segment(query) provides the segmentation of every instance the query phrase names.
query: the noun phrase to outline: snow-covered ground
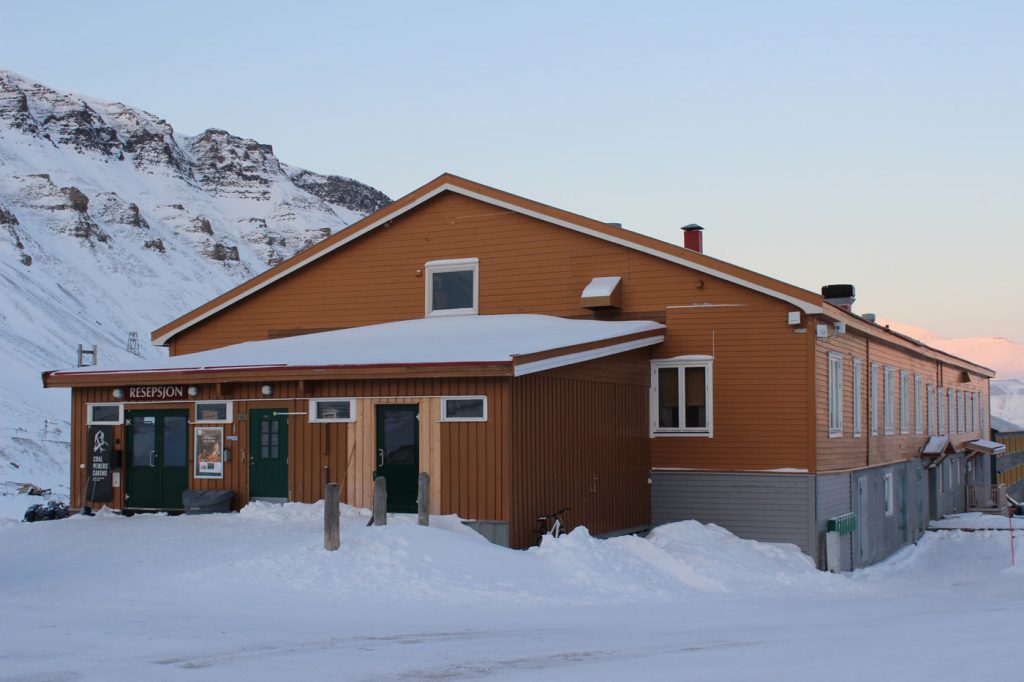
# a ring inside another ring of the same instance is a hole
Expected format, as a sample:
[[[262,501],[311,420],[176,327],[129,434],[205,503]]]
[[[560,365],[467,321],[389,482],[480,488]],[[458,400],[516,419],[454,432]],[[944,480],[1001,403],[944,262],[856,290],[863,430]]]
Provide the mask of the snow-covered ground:
[[[154,515],[126,518],[110,514],[31,524],[0,522],[0,679],[291,680],[320,679],[608,679],[735,680],[743,678],[802,680],[952,680],[1011,677],[1019,673],[1017,651],[1024,598],[1024,569],[1009,567],[1008,532],[933,532],[881,565],[850,575],[821,574],[794,547],[743,541],[716,527],[687,522],[660,527],[647,538],[595,540],[582,529],[525,553],[492,546],[450,517],[434,517],[430,529],[414,525],[412,517],[394,516],[387,527],[365,527],[366,512],[343,507],[342,550],[328,553],[321,549],[322,504],[251,505],[238,514],[170,517]]]
[[[1024,516],[1016,516],[1009,518],[1005,515],[977,512],[967,512],[969,513],[956,514],[934,521],[930,521],[930,528],[936,529],[993,530],[1008,530],[1012,529],[1019,533],[1024,532]],[[1024,534],[1020,537],[1024,540]]]

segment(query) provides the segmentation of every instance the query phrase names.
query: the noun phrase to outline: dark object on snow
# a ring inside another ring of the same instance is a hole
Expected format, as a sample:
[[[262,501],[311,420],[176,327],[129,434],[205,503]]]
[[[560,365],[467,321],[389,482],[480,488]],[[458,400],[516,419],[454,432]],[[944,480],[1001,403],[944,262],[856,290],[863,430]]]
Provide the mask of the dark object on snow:
[[[70,513],[69,507],[61,501],[51,501],[46,504],[39,504],[33,505],[26,510],[23,521],[32,522],[45,520],[62,519],[68,517]]]
[[[50,493],[51,489],[43,489],[29,483],[20,485],[17,492],[37,496],[42,496]]]
[[[187,515],[230,512],[234,492],[226,490],[197,490],[189,489],[182,492],[182,503]]]

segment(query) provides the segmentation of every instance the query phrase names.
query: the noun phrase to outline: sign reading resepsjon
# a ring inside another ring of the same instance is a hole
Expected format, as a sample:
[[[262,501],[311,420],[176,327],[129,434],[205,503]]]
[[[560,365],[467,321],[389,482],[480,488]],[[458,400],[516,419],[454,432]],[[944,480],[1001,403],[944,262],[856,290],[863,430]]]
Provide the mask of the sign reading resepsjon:
[[[126,400],[131,401],[150,401],[173,400],[184,400],[186,395],[185,387],[180,385],[158,385],[156,386],[130,386],[125,390]]]

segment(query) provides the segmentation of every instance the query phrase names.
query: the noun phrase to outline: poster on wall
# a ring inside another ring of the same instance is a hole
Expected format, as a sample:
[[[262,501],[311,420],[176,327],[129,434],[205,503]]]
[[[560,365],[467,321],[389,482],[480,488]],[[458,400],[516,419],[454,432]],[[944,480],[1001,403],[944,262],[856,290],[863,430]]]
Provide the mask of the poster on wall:
[[[194,478],[200,478],[222,479],[224,475],[224,458],[223,427],[195,427],[195,467]]]
[[[89,425],[87,446],[88,450],[88,477],[85,494],[86,500],[90,502],[108,502],[113,500],[113,493],[112,448],[114,441],[114,426],[109,426]]]

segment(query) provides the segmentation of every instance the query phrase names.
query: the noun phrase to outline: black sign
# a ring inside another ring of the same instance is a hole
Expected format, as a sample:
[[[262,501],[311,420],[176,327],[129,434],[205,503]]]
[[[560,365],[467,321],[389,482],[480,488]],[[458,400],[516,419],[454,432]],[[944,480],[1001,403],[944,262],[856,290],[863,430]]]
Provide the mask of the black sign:
[[[88,479],[86,489],[86,499],[91,502],[108,502],[113,500],[113,489],[112,482],[114,430],[113,426],[105,426],[93,425],[89,427],[87,449],[88,465]]]

